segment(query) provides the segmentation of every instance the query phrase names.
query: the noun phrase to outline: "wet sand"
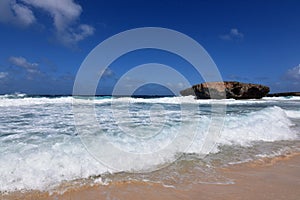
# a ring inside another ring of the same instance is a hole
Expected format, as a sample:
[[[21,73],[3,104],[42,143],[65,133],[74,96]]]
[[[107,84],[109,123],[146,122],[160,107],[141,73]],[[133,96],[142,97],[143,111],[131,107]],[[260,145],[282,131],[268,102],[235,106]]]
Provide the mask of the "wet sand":
[[[199,184],[193,185],[183,188],[164,187],[163,185],[156,183],[134,182],[125,182],[113,183],[107,186],[100,185],[94,186],[84,186],[67,190],[64,194],[53,194],[49,197],[48,193],[38,192],[28,192],[22,193],[18,192],[7,195],[2,195],[0,199],[22,199],[27,200],[31,199],[52,200],[62,199],[63,200],[80,200],[84,199],[95,200],[109,199],[131,200],[135,199],[152,200],[171,200],[182,199],[213,200],[218,199],[227,200],[282,200],[300,200],[300,154],[291,156],[282,156],[270,159],[266,159],[243,164],[236,165],[216,170],[222,175],[234,181],[234,184],[221,185],[215,184]]]

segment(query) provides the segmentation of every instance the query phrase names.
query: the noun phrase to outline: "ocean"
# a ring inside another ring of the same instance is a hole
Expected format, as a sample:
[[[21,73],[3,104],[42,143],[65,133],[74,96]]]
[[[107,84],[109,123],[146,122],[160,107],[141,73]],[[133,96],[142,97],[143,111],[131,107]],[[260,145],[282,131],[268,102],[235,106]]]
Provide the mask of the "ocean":
[[[25,94],[0,95],[0,192],[24,191],[29,190],[52,191],[76,185],[108,184],[118,181],[135,180],[149,182],[161,183],[166,187],[177,187],[182,183],[196,184],[201,183],[232,184],[232,180],[220,176],[215,172],[216,168],[272,157],[287,155],[300,152],[300,97],[268,97],[256,100],[195,100],[192,96],[182,97],[137,98],[127,97],[111,97],[33,96],[29,96]],[[93,112],[84,112],[89,110],[89,105],[93,105]],[[194,176],[195,172],[202,175]]]

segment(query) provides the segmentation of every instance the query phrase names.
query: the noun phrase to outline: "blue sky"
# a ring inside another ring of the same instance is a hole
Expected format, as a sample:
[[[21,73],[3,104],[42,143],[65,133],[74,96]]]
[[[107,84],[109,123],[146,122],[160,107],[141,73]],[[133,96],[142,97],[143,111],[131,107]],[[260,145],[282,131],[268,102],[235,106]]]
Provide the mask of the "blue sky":
[[[91,0],[87,1],[61,0],[0,0],[0,94],[19,92],[31,94],[71,94],[75,76],[81,64],[90,51],[102,41],[120,32],[130,29],[142,27],[160,27],[172,29],[186,34],[201,44],[210,55],[216,64],[224,80],[234,80],[264,84],[270,86],[271,92],[290,91],[300,91],[300,11],[300,1],[296,0],[282,1],[278,0],[250,1],[215,0],[191,1],[178,0],[124,1],[118,0],[103,1]],[[110,94],[117,80],[135,66],[147,63],[161,63],[172,67],[187,77],[191,84],[201,83],[203,79],[197,75],[189,63],[173,54],[157,50],[148,49],[129,53],[113,62],[100,81],[98,89],[98,94]],[[178,91],[185,88],[181,83],[168,83],[163,87],[152,85],[145,86],[139,89],[140,94],[165,94],[170,86]],[[137,82],[141,80],[127,80],[131,82]]]

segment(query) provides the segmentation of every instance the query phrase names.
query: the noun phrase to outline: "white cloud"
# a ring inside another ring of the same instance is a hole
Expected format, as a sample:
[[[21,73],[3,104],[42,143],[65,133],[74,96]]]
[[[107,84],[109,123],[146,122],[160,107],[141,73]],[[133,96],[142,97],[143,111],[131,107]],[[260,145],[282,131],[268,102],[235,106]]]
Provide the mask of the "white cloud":
[[[223,40],[240,40],[244,38],[244,34],[239,31],[238,29],[234,28],[232,28],[228,34],[220,35],[220,38]]]
[[[13,5],[12,8],[14,11],[16,16],[23,24],[27,26],[28,25],[33,24],[36,20],[36,19],[32,11],[27,7],[23,5],[19,4],[18,5],[17,3]]]
[[[93,27],[85,24],[80,24],[76,29],[72,28],[69,28],[61,32],[56,32],[57,39],[63,44],[67,46],[71,46],[76,44],[78,42],[85,39],[85,38],[94,34],[94,30],[95,30]]]
[[[53,22],[55,27],[58,31],[62,31],[68,27],[70,23],[77,19],[80,15],[82,11],[82,10],[81,6],[73,2],[73,0],[25,0],[21,0],[22,2],[26,4],[45,11],[49,13],[53,19]]]
[[[24,26],[28,26],[36,22],[37,20],[34,15],[33,11],[37,10],[45,12],[49,14],[52,19],[56,37],[58,41],[67,46],[74,46],[78,42],[85,39],[85,38],[94,34],[95,30],[92,26],[85,24],[78,24],[77,20],[78,21],[82,12],[82,7],[73,0],[19,0],[18,2],[15,0],[0,0],[0,22],[5,23],[13,23]]]
[[[172,83],[168,82],[166,85],[168,89],[170,89],[173,93],[174,91],[176,95],[178,95],[180,91],[189,87],[191,87],[191,85],[187,85],[186,83],[180,82],[176,83]]]
[[[99,74],[100,75],[103,77],[111,77],[115,76],[114,70],[113,72],[111,69],[107,68],[105,70],[101,70]]]
[[[82,7],[78,4],[77,4],[72,0],[20,0],[25,4],[44,11],[49,13],[53,20],[53,24],[55,28],[56,36],[59,41],[65,45],[69,46],[75,45],[77,42],[82,40],[89,36],[93,35],[95,30],[92,26],[84,24],[80,24],[76,26],[76,22],[80,16],[82,11]]]
[[[94,34],[95,29],[91,26],[85,24],[81,24],[78,28],[78,30],[75,34],[74,32],[74,40],[76,41],[80,41],[84,39],[89,36]]]
[[[39,73],[38,66],[40,65],[37,63],[31,63],[27,61],[24,57],[19,57],[11,56],[9,59],[10,63],[14,65],[25,69],[27,72],[32,73]]]
[[[12,23],[16,25],[23,26],[28,26],[36,22],[36,19],[31,9],[26,6],[22,4],[16,2],[16,0],[1,0],[0,3],[0,22],[5,23]]]
[[[300,63],[299,65],[290,69],[288,69],[285,75],[285,78],[292,81],[300,81]]]
[[[3,79],[7,77],[8,75],[8,73],[6,72],[0,72],[0,79]]]

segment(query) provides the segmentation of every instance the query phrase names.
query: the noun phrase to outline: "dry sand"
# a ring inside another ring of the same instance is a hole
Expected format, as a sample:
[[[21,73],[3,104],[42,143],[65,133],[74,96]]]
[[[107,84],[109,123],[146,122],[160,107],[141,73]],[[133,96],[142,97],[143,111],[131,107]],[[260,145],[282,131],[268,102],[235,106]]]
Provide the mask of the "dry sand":
[[[30,192],[22,193],[18,192],[7,195],[2,195],[0,199],[5,199],[9,200],[14,199],[35,200],[39,199],[44,200],[92,200],[101,199],[118,200],[116,199],[125,200],[141,199],[144,200],[174,200],[178,199],[213,200],[219,199],[226,200],[273,200],[300,200],[300,155],[293,156],[284,156],[252,162],[250,163],[237,165],[222,169],[218,169],[219,173],[228,178],[232,179],[236,183],[227,185],[207,184],[201,184],[193,185],[189,188],[182,189],[180,188],[167,188],[160,184],[147,183],[141,182],[126,182],[114,183],[107,186],[97,185],[99,186],[86,186],[75,189],[70,189],[61,195],[55,194],[49,197],[48,193],[36,192]]]

